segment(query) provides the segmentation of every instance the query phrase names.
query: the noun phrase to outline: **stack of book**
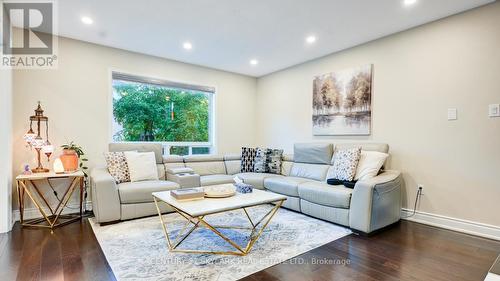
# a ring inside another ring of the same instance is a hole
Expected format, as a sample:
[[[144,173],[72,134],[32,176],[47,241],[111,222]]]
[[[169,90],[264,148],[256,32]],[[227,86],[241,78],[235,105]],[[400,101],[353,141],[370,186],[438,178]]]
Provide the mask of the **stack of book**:
[[[174,190],[170,192],[171,196],[177,200],[185,201],[192,200],[196,200],[203,199],[205,194],[203,188],[199,187],[201,188],[187,188]]]

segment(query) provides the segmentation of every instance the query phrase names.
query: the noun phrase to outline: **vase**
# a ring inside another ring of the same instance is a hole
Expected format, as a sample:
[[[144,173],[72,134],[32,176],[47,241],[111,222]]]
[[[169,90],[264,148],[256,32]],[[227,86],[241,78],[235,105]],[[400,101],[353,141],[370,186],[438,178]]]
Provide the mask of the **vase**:
[[[66,172],[74,172],[78,170],[78,165],[79,159],[78,155],[75,150],[67,149],[63,149],[63,153],[60,157],[60,159],[63,165],[65,173]]]

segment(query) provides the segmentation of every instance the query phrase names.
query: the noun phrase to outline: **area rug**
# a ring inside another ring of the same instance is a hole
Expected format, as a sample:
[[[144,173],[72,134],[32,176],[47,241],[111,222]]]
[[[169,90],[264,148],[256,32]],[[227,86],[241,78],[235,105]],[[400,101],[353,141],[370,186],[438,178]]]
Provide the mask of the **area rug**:
[[[325,244],[350,234],[350,230],[342,227],[282,208],[277,213],[247,256],[228,256],[205,254],[172,253],[168,250],[166,241],[158,216],[151,217],[102,226],[89,219],[96,237],[117,280],[160,280],[171,281],[184,280],[223,281],[236,280],[292,258]],[[235,250],[229,244],[206,228],[197,228],[179,247],[183,249],[197,249],[201,248],[215,250]],[[248,222],[243,211],[238,210],[206,217],[207,222],[214,225],[228,225],[249,226]],[[184,225],[185,219],[174,213],[164,215],[169,231],[174,237]],[[222,233],[240,245],[246,245],[249,230],[221,229]],[[248,209],[252,218],[255,222],[273,206],[259,206]]]

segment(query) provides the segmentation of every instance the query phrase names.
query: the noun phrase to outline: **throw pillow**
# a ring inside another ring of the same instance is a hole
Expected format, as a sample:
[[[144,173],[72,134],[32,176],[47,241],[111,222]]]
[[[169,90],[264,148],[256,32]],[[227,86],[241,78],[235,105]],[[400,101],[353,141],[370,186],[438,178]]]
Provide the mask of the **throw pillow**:
[[[241,156],[241,165],[240,172],[253,172],[254,170],[254,164],[256,153],[256,148],[254,148],[242,147]]]
[[[253,172],[260,173],[266,173],[268,169],[267,164],[267,155],[269,150],[264,148],[257,148],[256,151],[254,161],[254,167]]]
[[[269,153],[267,155],[267,171],[268,173],[279,174],[281,173],[281,161],[283,154],[283,150],[279,149],[269,149]]]
[[[259,173],[267,173],[280,174],[281,170],[281,161],[283,150],[277,149],[257,148],[256,153],[254,164],[254,172]]]
[[[356,148],[342,149],[335,152],[334,156],[334,160],[332,177],[339,180],[352,181],[354,178],[361,153],[361,146]]]
[[[377,176],[377,175],[384,164],[389,155],[385,153],[374,151],[361,151],[361,156],[357,168],[354,179],[357,180],[365,180]]]
[[[103,154],[107,164],[107,168],[112,177],[114,178],[116,183],[119,184],[125,182],[130,182],[130,177],[129,170],[125,156],[123,152],[108,152]]]
[[[154,152],[142,152],[144,153],[136,152],[124,152],[130,174],[130,178],[131,182],[141,181],[146,180],[159,180],[158,172],[156,164],[156,160]]]

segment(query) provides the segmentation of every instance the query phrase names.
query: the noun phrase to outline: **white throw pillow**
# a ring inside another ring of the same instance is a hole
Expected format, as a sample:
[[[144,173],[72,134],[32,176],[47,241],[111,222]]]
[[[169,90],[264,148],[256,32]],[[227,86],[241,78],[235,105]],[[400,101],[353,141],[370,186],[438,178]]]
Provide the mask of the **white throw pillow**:
[[[365,180],[376,176],[384,164],[389,155],[390,154],[374,151],[361,151],[361,155],[356,171],[354,179],[357,180]]]
[[[158,173],[156,164],[156,160],[154,152],[124,152],[127,163],[129,169],[130,177],[130,181],[133,182],[148,180],[159,180]]]
[[[332,175],[334,179],[345,181],[353,181],[357,167],[360,157],[361,151],[361,147],[352,148],[342,149],[335,151],[334,158],[334,163],[332,167],[333,171],[332,170]]]

